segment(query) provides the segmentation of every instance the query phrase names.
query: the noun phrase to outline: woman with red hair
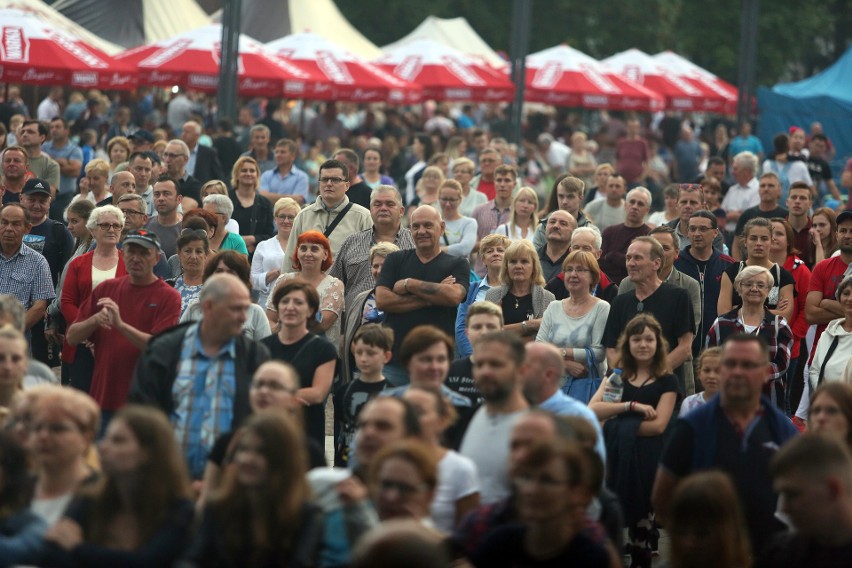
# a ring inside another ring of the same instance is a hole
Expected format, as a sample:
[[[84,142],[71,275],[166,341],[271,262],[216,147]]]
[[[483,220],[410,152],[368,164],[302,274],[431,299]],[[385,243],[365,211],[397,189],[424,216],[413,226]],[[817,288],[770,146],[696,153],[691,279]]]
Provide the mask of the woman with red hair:
[[[278,309],[271,301],[275,291],[282,282],[294,278],[298,278],[310,284],[317,290],[320,300],[320,309],[317,321],[311,328],[315,333],[321,334],[339,350],[340,324],[339,320],[344,308],[344,285],[341,280],[326,274],[333,262],[332,253],[328,239],[319,231],[312,230],[300,233],[292,260],[292,266],[297,271],[282,274],[273,285],[266,305],[267,315],[273,328],[278,324]]]

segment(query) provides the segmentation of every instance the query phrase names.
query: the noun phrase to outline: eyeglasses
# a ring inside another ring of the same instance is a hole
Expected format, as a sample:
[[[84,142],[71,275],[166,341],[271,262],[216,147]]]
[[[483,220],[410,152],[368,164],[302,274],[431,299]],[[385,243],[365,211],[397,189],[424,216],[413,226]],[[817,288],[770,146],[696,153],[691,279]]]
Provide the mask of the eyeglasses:
[[[145,215],[145,213],[137,210],[131,209],[123,209],[122,211],[127,217],[127,215],[134,216],[140,216]]]
[[[750,289],[765,290],[769,288],[765,283],[761,282],[742,282],[739,286],[743,289]]]
[[[570,274],[575,273],[580,274],[584,273],[588,273],[592,272],[587,268],[573,267],[566,267],[563,272],[566,274]]]
[[[104,231],[108,231],[111,229],[117,231],[121,230],[123,227],[122,225],[115,223],[98,223],[97,225],[100,229]]]
[[[279,215],[275,218],[286,221],[291,221],[295,220],[296,216],[294,215]]]
[[[166,159],[183,158],[187,157],[186,155],[179,153],[164,152],[163,154],[163,158]]]
[[[698,232],[703,234],[711,231],[716,230],[712,227],[700,226],[689,226],[687,230],[690,233],[694,233]]]
[[[406,483],[389,480],[378,480],[379,492],[388,492],[394,490],[403,495],[412,495],[415,493],[425,490],[426,486],[425,484],[415,485],[411,485]]]
[[[318,179],[319,183],[324,185],[329,183],[335,185],[348,180],[338,177],[322,177]]]
[[[269,381],[259,380],[252,382],[250,388],[256,390],[266,389],[273,392],[285,392],[292,395],[295,395],[297,391],[275,381]]]

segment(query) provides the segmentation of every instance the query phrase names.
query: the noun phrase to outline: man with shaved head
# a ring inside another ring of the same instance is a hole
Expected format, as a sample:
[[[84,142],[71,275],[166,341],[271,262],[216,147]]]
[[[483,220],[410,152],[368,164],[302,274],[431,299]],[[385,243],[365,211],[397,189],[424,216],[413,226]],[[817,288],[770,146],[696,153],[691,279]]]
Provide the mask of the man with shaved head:
[[[394,330],[394,360],[384,368],[385,377],[395,386],[408,385],[408,376],[398,363],[396,358],[403,340],[409,331],[419,325],[433,324],[452,337],[454,333],[457,307],[466,297],[469,285],[470,267],[467,258],[451,256],[440,249],[440,240],[446,228],[436,208],[420,206],[411,216],[410,229],[416,248],[392,253],[387,257],[377,283],[376,294],[377,307],[387,313],[386,324]]]

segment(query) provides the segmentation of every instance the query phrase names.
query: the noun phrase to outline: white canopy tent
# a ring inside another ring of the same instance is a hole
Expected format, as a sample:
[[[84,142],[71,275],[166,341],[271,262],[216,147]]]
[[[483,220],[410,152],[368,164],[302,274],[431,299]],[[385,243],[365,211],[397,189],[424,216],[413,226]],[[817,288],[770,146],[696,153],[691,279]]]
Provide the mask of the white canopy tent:
[[[381,50],[357,30],[340,12],[333,0],[242,0],[241,30],[264,44],[292,34],[310,32],[343,46],[351,52],[367,60],[372,60],[382,55]],[[221,21],[221,9],[211,16],[215,22]]]
[[[98,36],[119,45],[123,48],[132,48],[156,42],[209,24],[211,19],[198,5],[194,0],[126,0],[106,2],[102,0],[59,0],[52,6],[59,12]]]
[[[382,47],[383,53],[388,53],[415,39],[430,39],[451,47],[467,55],[477,58],[494,67],[503,67],[508,63],[480,37],[465,18],[461,17],[446,19],[430,16],[409,34],[397,41]]]

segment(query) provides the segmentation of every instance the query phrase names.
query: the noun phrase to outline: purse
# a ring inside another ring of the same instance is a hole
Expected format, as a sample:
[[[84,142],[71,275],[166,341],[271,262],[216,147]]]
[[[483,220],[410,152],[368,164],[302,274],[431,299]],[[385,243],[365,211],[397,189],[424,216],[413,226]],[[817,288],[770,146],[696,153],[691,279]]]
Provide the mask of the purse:
[[[575,377],[568,375],[565,382],[562,387],[563,393],[587,405],[600,386],[602,378],[597,368],[592,348],[585,348],[586,360],[590,375],[587,377]]]

